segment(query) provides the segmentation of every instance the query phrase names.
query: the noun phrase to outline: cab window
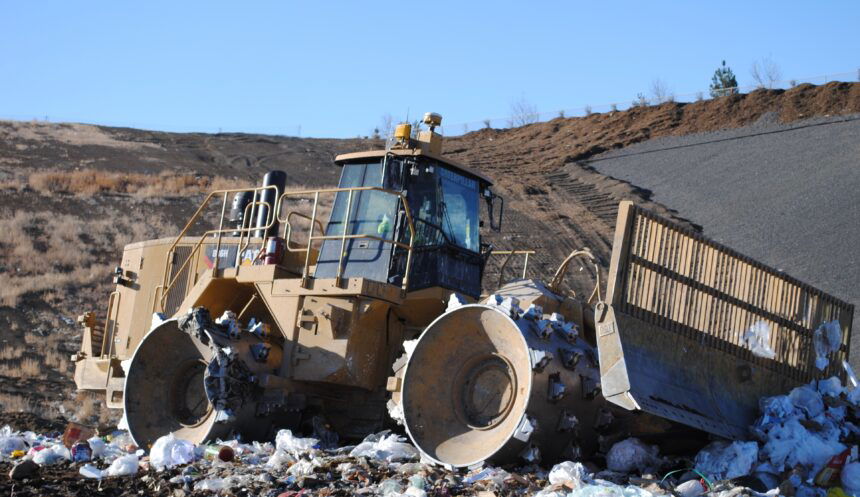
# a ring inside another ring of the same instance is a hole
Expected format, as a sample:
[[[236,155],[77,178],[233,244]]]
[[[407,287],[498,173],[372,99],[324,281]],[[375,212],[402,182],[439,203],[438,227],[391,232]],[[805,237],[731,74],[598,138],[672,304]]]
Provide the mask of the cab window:
[[[478,184],[476,180],[444,167],[439,167],[439,174],[442,192],[442,203],[441,207],[442,221],[441,228],[450,241],[461,247],[474,252],[479,252],[480,248],[479,233],[479,205]]]

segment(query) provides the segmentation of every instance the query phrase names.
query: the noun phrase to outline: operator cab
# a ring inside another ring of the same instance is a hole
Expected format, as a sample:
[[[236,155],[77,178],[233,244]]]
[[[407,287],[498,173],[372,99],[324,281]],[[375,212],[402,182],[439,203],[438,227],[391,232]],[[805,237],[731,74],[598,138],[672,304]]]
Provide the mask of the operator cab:
[[[335,162],[343,167],[339,188],[374,187],[388,190],[356,190],[337,193],[325,235],[342,237],[346,225],[346,235],[367,235],[401,244],[390,243],[368,238],[346,238],[340,277],[360,277],[401,286],[406,275],[409,244],[413,225],[412,254],[408,279],[408,292],[433,287],[441,287],[475,297],[480,295],[483,270],[491,249],[480,241],[481,203],[486,203],[486,214],[493,229],[499,230],[502,214],[500,205],[497,221],[494,217],[494,203],[502,200],[490,190],[491,182],[488,178],[455,162],[441,157],[441,136],[433,130],[442,122],[439,114],[427,114],[424,121],[431,127],[412,139],[410,125],[399,125],[395,134],[395,143],[387,150],[354,153],[338,156]],[[332,278],[337,276],[342,240],[338,238],[324,240],[317,262],[314,278]],[[404,199],[409,212],[402,206]]]

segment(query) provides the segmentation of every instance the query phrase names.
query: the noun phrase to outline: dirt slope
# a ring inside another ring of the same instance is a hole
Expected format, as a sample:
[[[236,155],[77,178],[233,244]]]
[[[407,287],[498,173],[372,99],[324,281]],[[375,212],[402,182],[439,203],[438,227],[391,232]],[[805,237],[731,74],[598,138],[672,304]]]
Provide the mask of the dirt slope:
[[[293,186],[334,185],[340,171],[330,163],[337,153],[381,147],[381,143],[370,140],[307,139],[245,134],[181,134],[75,124],[0,122],[0,261],[0,292],[12,292],[0,301],[0,321],[4,353],[0,354],[0,406],[4,410],[39,410],[55,416],[76,409],[84,418],[96,412],[97,399],[74,399],[68,353],[76,347],[79,333],[71,320],[83,310],[103,309],[109,288],[109,270],[118,261],[123,243],[175,233],[203,196],[201,184],[256,183],[266,170],[285,169]],[[569,251],[587,245],[607,264],[617,201],[630,198],[663,214],[681,219],[684,215],[652,201],[650,191],[606,176],[582,163],[593,155],[655,138],[744,126],[773,111],[785,122],[811,116],[860,112],[860,84],[834,83],[819,87],[804,85],[788,91],[760,91],[690,104],[670,104],[540,123],[509,130],[482,130],[446,140],[445,153],[494,177],[506,200],[505,228],[501,234],[487,234],[498,249],[528,248],[540,251],[532,260],[532,275],[546,278]],[[46,170],[68,174],[97,172],[94,187],[79,191],[64,191],[53,177],[38,176]],[[570,284],[579,291],[590,291],[592,276],[587,270],[573,274]],[[152,188],[142,189],[122,179],[125,173],[152,177]],[[499,261],[492,263],[486,281],[494,287]]]

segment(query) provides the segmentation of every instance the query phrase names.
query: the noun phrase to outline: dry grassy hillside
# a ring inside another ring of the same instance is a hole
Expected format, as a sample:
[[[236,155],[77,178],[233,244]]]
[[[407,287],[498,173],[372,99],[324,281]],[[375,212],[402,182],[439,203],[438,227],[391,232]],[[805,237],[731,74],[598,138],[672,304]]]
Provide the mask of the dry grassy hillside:
[[[79,332],[72,320],[84,310],[103,310],[110,287],[110,270],[118,262],[122,246],[131,241],[175,234],[209,189],[227,186],[255,184],[268,169],[286,170],[291,187],[334,185],[339,171],[331,162],[338,153],[381,147],[381,143],[368,140],[307,139],[241,134],[180,134],[73,124],[0,122],[0,325],[4,330],[0,352],[0,409],[7,411],[34,410],[49,416],[73,412],[84,419],[98,414],[98,400],[74,395],[68,356],[78,348]],[[649,192],[598,173],[579,162],[598,153],[661,136],[683,134],[746,125],[773,111],[785,120],[828,114],[860,112],[860,85],[833,83],[821,87],[801,86],[788,91],[761,91],[690,104],[672,103],[580,118],[560,119],[509,130],[484,130],[446,140],[445,153],[492,176],[506,197],[506,219],[503,233],[489,235],[496,248],[531,248],[539,251],[532,264],[533,274],[546,277],[569,251],[587,245],[607,263],[617,201],[631,198],[671,217],[678,214],[649,200]],[[589,291],[591,277],[587,270],[573,275],[570,286],[580,291]],[[485,281],[496,282],[495,263]]]

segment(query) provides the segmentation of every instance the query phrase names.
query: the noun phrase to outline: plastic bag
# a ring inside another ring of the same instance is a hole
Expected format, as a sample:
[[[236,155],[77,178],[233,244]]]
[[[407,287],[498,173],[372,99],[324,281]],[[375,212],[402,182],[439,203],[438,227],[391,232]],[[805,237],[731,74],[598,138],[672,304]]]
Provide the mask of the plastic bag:
[[[704,448],[695,456],[695,468],[716,480],[732,479],[750,474],[758,458],[758,443],[737,441],[730,443],[722,441],[715,441]]]
[[[290,466],[287,472],[288,474],[296,476],[307,476],[313,474],[316,466],[312,461],[306,460],[301,460]]]
[[[823,370],[828,366],[829,362],[828,355],[838,350],[841,344],[841,337],[842,333],[841,326],[838,320],[834,320],[822,324],[814,331],[813,338],[813,344],[816,355],[816,366],[819,370]]]
[[[70,451],[65,447],[61,445],[57,445],[45,448],[37,452],[33,457],[33,461],[41,466],[46,465],[50,465],[58,463],[62,461],[71,459]]]
[[[418,457],[418,451],[411,445],[403,441],[406,439],[395,434],[384,432],[379,434],[372,434],[367,437],[349,453],[350,457],[365,457],[393,462],[393,461],[413,459]]]
[[[616,443],[612,446],[607,454],[606,458],[608,470],[629,473],[635,470],[643,471],[657,463],[659,449],[655,446],[648,445],[635,438],[630,438]]]
[[[770,359],[775,359],[775,353],[770,346],[770,326],[764,321],[758,321],[752,325],[749,329],[744,332],[743,339],[748,349],[750,349],[755,356]]]
[[[104,473],[95,466],[91,464],[85,464],[80,468],[79,473],[86,478],[97,479],[101,479]]]
[[[276,436],[276,449],[296,456],[311,451],[319,446],[319,440],[312,438],[303,438],[295,437],[289,429],[281,429]]]
[[[472,484],[479,481],[491,481],[497,485],[502,486],[504,482],[510,475],[508,472],[499,468],[487,467],[476,473],[469,475],[462,480],[466,484]]]
[[[199,481],[194,484],[194,491],[214,491],[216,492],[222,490],[227,487],[227,481],[222,478],[210,478]]]
[[[805,413],[807,417],[811,419],[816,417],[824,411],[824,405],[820,394],[812,387],[808,385],[803,385],[794,389],[789,393],[789,397],[796,408]]]
[[[841,478],[842,487],[848,495],[860,495],[860,462],[854,462],[846,464],[842,469]]]
[[[122,476],[133,475],[138,472],[139,464],[139,460],[137,454],[130,454],[118,458],[114,460],[105,472],[106,476]]]
[[[824,380],[818,380],[817,389],[821,395],[833,397],[839,397],[845,390],[842,385],[840,379],[834,376]]]
[[[779,425],[772,427],[768,433],[768,439],[761,449],[762,455],[767,458],[778,471],[784,470],[786,466],[792,468],[798,465],[802,465],[812,468],[814,473],[833,456],[845,450],[845,446],[838,441],[838,433],[829,432],[813,433],[806,429],[797,418],[792,418]]]
[[[13,451],[20,450],[27,450],[25,440],[15,432],[13,431],[11,427],[7,425],[0,430],[0,455],[9,456]]]
[[[150,464],[159,471],[168,468],[188,463],[194,461],[194,444],[185,440],[177,439],[172,433],[158,438],[150,451]]]
[[[267,462],[267,466],[271,468],[279,468],[285,465],[290,465],[296,462],[296,458],[287,453],[283,451],[278,450],[269,458]]]
[[[95,459],[101,457],[105,454],[105,450],[107,445],[101,438],[97,437],[92,437],[87,440],[90,446],[92,453],[92,458]]]
[[[582,463],[576,462],[567,461],[554,465],[547,478],[551,484],[564,484],[570,481],[572,489],[578,487],[591,480],[591,475]]]

